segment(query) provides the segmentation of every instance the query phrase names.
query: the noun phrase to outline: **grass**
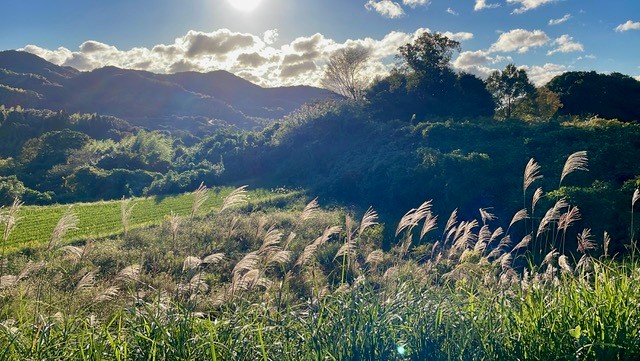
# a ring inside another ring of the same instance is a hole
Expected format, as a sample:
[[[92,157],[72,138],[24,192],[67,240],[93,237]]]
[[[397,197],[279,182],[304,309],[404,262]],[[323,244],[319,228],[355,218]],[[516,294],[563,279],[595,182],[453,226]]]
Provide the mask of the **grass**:
[[[59,219],[70,209],[78,218],[77,229],[69,231],[64,240],[68,242],[90,238],[101,238],[113,236],[119,234],[123,231],[121,208],[121,201],[102,201],[89,203],[79,203],[71,205],[33,206],[22,206],[17,214],[18,223],[8,239],[6,245],[7,252],[11,252],[22,248],[42,246],[48,242]],[[172,213],[183,216],[190,215],[193,210],[194,198],[194,193],[161,197],[133,198],[127,206],[132,207],[128,223],[128,229],[160,224]],[[210,196],[199,208],[198,215],[203,216],[220,208],[225,197],[231,192],[234,188],[215,188],[209,190]],[[257,203],[279,199],[284,199],[293,196],[296,192],[278,193],[273,193],[263,190],[255,190],[248,192],[252,202]]]
[[[201,216],[192,217],[193,205],[187,202],[182,210],[157,224],[137,227],[106,241],[80,242],[74,248],[57,246],[35,249],[29,256],[14,254],[4,259],[0,281],[0,360],[499,360],[640,360],[640,266],[635,257],[611,259],[606,253],[607,241],[599,244],[586,229],[579,234],[577,251],[564,253],[566,228],[571,227],[574,208],[564,201],[551,199],[549,210],[524,207],[504,230],[487,208],[479,211],[479,219],[459,219],[456,210],[439,232],[431,200],[407,212],[396,229],[395,246],[382,251],[384,228],[372,208],[359,218],[340,209],[321,209],[315,199],[305,206],[290,198],[285,207],[258,202],[247,208],[244,189],[237,189],[216,202],[216,212],[205,212],[213,197],[202,196]],[[531,165],[525,175],[523,192],[537,180]],[[121,216],[120,203],[115,203],[114,214]],[[134,225],[136,205],[129,224]],[[587,169],[582,161],[576,170]]]

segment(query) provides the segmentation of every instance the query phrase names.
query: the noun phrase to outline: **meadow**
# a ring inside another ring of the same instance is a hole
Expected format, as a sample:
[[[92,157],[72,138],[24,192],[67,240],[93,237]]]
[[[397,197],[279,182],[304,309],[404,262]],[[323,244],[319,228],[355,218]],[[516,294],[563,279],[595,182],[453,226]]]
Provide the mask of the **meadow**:
[[[243,187],[229,192],[208,212],[197,212],[211,197],[201,188],[191,195],[192,204],[158,224],[132,228],[111,238],[62,244],[62,240],[75,221],[68,219],[58,223],[53,233],[54,243],[11,254],[0,265],[0,360],[469,360],[635,360],[640,358],[640,274],[634,244],[628,242],[629,255],[610,254],[608,235],[596,236],[587,228],[577,232],[576,248],[567,246],[566,232],[580,219],[580,211],[564,199],[535,188],[542,175],[538,163],[532,158],[525,168],[522,187],[525,207],[501,223],[490,209],[480,209],[475,219],[462,219],[456,209],[443,218],[433,213],[434,203],[428,199],[407,212],[396,225],[383,224],[373,208],[357,213],[338,208],[321,207],[318,201],[291,197],[281,202],[247,202],[247,191]],[[568,175],[588,170],[587,154],[577,151],[566,160],[560,182]],[[125,230],[130,203],[121,201],[121,225]],[[385,227],[391,228],[393,247],[384,248]],[[6,209],[3,218],[12,233],[12,211]],[[630,199],[632,216],[640,196],[637,189]]]
[[[77,219],[77,225],[66,233],[63,241],[69,242],[91,238],[102,238],[114,236],[123,232],[123,201],[113,200],[85,203],[76,203],[69,205],[35,206],[21,206],[16,217],[19,224],[11,233],[11,237],[4,244],[5,249],[10,252],[25,248],[42,246],[48,242],[60,218],[68,212],[73,214]],[[192,216],[194,200],[194,194],[190,192],[178,195],[146,197],[139,197],[125,200],[128,213],[126,226],[131,229],[140,227],[161,224],[169,215]],[[207,199],[197,210],[197,216],[204,216],[221,206],[223,199],[234,189],[230,187],[218,187],[209,190]],[[259,189],[250,191],[248,196],[252,203],[256,203],[283,200],[296,195],[294,191],[283,191],[276,193],[265,190]],[[3,225],[0,230],[5,230]]]

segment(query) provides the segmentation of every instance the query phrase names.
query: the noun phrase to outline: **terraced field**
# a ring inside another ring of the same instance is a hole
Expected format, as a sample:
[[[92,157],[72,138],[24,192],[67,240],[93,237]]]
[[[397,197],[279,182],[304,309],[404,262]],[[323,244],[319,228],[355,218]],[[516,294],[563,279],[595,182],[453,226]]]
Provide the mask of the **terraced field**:
[[[63,240],[67,242],[90,237],[98,238],[116,235],[123,231],[121,212],[121,201],[114,200],[68,205],[36,206],[22,206],[18,214],[19,220],[5,246],[7,251],[11,252],[22,248],[35,247],[47,243],[59,219],[70,209],[78,217],[78,224],[77,229],[70,231]],[[162,197],[133,198],[129,204],[133,208],[129,221],[129,227],[133,228],[160,223],[172,212],[181,216],[187,216],[191,213],[194,197],[193,192],[179,195]],[[220,207],[225,196],[231,192],[234,188],[214,188],[209,190],[207,200],[199,209],[197,215],[202,216],[217,211]],[[249,191],[250,203],[260,203],[273,201],[294,196],[296,192],[273,192],[260,189]]]

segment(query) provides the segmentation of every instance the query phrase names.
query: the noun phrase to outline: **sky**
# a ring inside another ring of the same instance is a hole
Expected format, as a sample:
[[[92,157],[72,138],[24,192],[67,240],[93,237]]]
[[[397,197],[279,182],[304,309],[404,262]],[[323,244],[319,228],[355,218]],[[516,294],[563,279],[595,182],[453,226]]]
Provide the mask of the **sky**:
[[[329,57],[339,49],[358,46],[370,47],[372,54],[366,73],[372,78],[385,75],[396,63],[397,48],[412,41],[423,32],[439,32],[460,42],[462,50],[451,59],[453,68],[483,77],[512,63],[526,70],[531,80],[539,86],[565,71],[588,70],[625,73],[640,79],[640,0],[300,0],[18,0],[2,0],[4,17],[0,24],[0,50],[16,49],[28,51],[59,65],[66,65],[87,71],[109,65],[162,73],[226,70],[262,86],[318,85]]]

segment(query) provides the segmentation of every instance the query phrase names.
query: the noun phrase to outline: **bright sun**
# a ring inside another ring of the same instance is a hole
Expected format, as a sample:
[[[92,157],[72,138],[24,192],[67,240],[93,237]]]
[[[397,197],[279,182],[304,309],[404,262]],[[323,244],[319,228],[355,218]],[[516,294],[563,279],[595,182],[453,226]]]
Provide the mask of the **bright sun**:
[[[228,0],[229,3],[234,7],[239,10],[248,12],[253,10],[260,4],[262,0]]]

